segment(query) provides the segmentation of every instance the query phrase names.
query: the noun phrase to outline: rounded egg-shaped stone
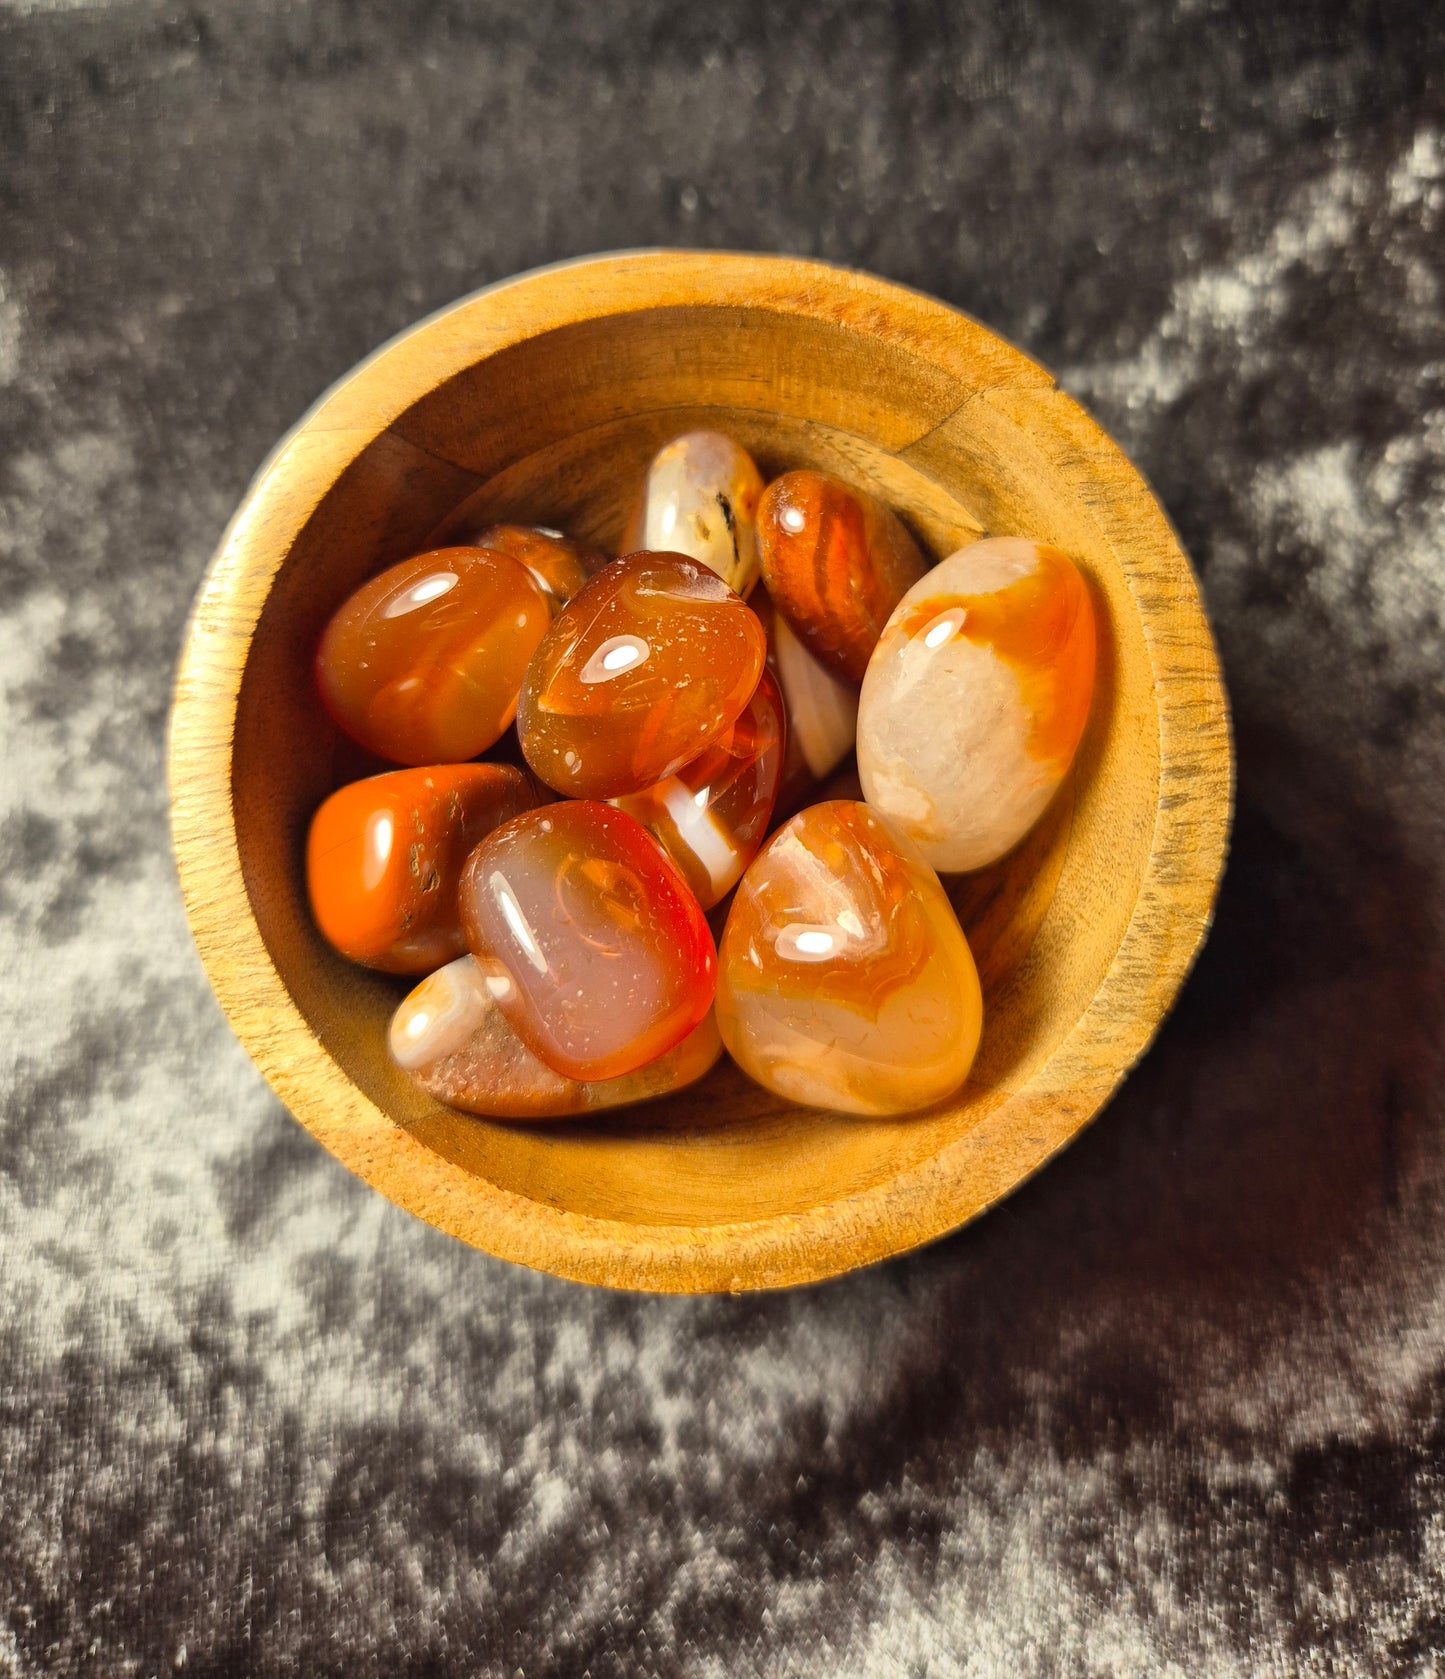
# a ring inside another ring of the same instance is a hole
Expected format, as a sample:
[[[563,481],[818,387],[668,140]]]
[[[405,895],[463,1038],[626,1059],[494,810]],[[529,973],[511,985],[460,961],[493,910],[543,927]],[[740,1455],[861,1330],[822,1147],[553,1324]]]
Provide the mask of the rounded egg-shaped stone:
[[[974,1059],[982,1027],[982,1001],[977,971],[964,934],[933,871],[911,845],[861,802],[839,799],[809,807],[785,822],[752,863],[736,892],[720,946],[716,1012],[725,1047],[746,1073],[775,1094],[803,1104],[863,1115],[911,1112],[947,1097],[962,1084]]]
[[[1047,545],[1014,537],[979,540],[940,563],[899,602],[871,659],[860,697],[857,762],[866,799],[942,873],[986,867],[1012,849],[1040,817],[1071,766],[1089,714],[1095,678],[1096,628],[1089,588],[1069,556]]]
[[[644,828],[627,814],[598,802],[579,800],[541,807],[497,828],[478,845],[466,863],[459,894],[463,929],[502,1013],[528,1048],[553,1070],[579,1082],[609,1079],[634,1071],[669,1051],[699,1024],[713,1000],[717,961],[711,931],[684,880]]]
[[[513,559],[489,549],[458,546],[423,553],[386,570],[354,592],[332,617],[322,636],[314,664],[322,700],[336,723],[368,751],[399,764],[419,765],[470,760],[493,745],[512,721],[524,672],[552,618],[546,598],[527,570]]]
[[[871,653],[895,604],[926,571],[926,562],[917,544],[895,514],[873,497],[826,473],[797,469],[769,484],[758,510],[758,536],[762,575],[773,603],[812,654],[836,674],[855,684],[862,681]]]
[[[458,907],[458,887],[463,866],[475,845],[492,829],[535,805],[537,797],[527,776],[507,765],[446,764],[384,773],[343,786],[326,799],[314,814],[307,837],[306,870],[309,901],[319,930],[339,953],[355,962],[390,973],[426,973],[466,951]]]
[[[525,757],[539,778],[561,794],[599,800],[644,790],[693,761],[730,728],[754,692],[765,662],[766,638],[757,616],[713,571],[684,555],[643,551],[622,557],[595,576],[557,616],[528,667],[517,710],[518,732]]]
[[[638,534],[640,548],[682,553],[709,567],[740,595],[747,595],[758,577],[756,514],[764,486],[759,470],[746,450],[722,432],[703,430],[686,433],[663,446],[651,462],[644,487]]]

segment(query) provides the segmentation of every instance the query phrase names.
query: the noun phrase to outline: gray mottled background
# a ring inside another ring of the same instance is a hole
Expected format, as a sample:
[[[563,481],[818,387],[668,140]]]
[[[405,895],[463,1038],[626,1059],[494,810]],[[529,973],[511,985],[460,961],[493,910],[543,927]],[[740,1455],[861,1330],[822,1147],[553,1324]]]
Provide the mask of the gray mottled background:
[[[663,6],[660,1],[0,3],[0,1674],[876,1676],[1445,1673],[1445,1114],[1442,1109],[1445,816],[1445,101],[1435,0],[1075,0]],[[281,1111],[226,1030],[191,949],[168,856],[161,755],[168,690],[188,603],[228,513],[270,444],[330,380],[411,319],[490,279],[572,253],[655,242],[815,252],[915,284],[970,309],[1040,358],[1113,429],[1156,485],[1199,566],[1235,702],[1241,770],[1236,845],[1212,942],[1153,1053],[1090,1134],[994,1215],[916,1258],[792,1296],[699,1302],[606,1296],[505,1267],[429,1231],[348,1178]]]

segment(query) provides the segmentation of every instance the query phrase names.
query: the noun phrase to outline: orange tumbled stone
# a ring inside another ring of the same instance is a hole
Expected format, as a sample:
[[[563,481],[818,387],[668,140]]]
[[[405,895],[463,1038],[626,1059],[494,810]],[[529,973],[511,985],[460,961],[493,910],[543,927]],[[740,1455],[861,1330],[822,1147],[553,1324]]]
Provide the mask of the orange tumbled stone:
[[[783,825],[749,867],[733,901],[720,947],[716,1013],[725,1046],[744,1071],[773,1092],[800,1103],[854,1113],[903,1113],[929,1105],[959,1088],[972,1064],[982,1028],[982,995],[972,954],[939,880],[914,847],[860,802],[839,800],[809,807]]]
[[[564,795],[599,800],[641,791],[678,772],[727,732],[751,697],[764,667],[767,639],[757,616],[705,565],[677,554],[638,552],[611,563],[585,586],[556,618],[528,668],[516,714],[525,759],[542,780]]]
[[[380,574],[357,590],[329,621],[317,652],[315,670],[321,697],[337,724],[369,751],[396,762],[414,765],[465,761],[490,748],[512,721],[523,674],[552,617],[546,596],[525,567],[502,553],[475,547],[451,547],[416,556]]]
[[[463,873],[459,900],[467,941],[503,1014],[526,1047],[557,1073],[580,1082],[620,1077],[652,1062],[679,1043],[698,1025],[712,1003],[716,979],[716,949],[702,912],[679,873],[640,824],[617,809],[591,801],[571,801],[539,808],[499,827],[475,848]]]
[[[493,524],[482,529],[468,539],[470,545],[506,554],[524,566],[546,595],[555,613],[607,563],[602,554],[573,541],[561,532],[545,527],[510,524]]]
[[[927,561],[897,516],[872,497],[827,474],[803,470],[786,473],[769,486],[758,509],[758,539],[763,579],[776,608],[786,617],[801,641],[825,666],[856,684],[862,681],[871,654],[895,605],[927,569]]]
[[[307,885],[314,920],[332,946],[353,961],[389,972],[413,974],[432,970],[466,950],[456,901],[461,871],[471,850],[494,827],[532,807],[537,800],[527,776],[511,766],[467,764],[394,771],[349,784],[326,798],[311,821],[307,845]]]
[[[705,1075],[721,1056],[722,1046],[712,1009],[679,1044],[646,1066],[619,1077],[585,1082],[569,1079],[549,1068],[526,1047],[502,1014],[475,959],[467,954],[430,975],[403,1000],[392,1020],[388,1041],[393,1060],[419,1087],[438,1100],[463,1111],[510,1120],[537,1120],[579,1115],[655,1099],[686,1087]]]
[[[704,910],[713,906],[735,885],[763,841],[779,790],[784,766],[786,727],[782,697],[771,674],[765,671],[745,709],[727,732],[700,757],[654,787],[613,800],[616,806],[642,823],[670,855]]]
[[[917,845],[933,867],[948,872],[981,869],[1011,850],[1040,817],[1072,765],[1090,711],[1095,680],[1096,624],[1088,586],[1073,560],[1055,548],[1015,536],[978,541],[947,558],[900,601],[871,660],[860,699],[858,765],[868,803]]]

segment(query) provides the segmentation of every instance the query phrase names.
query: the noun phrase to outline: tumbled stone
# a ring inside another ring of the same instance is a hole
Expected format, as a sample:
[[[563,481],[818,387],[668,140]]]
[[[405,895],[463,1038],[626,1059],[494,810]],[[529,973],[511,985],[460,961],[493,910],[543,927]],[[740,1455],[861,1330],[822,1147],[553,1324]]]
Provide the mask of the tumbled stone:
[[[352,594],[328,623],[316,655],[315,674],[323,702],[338,725],[369,751],[397,763],[418,765],[465,761],[490,748],[512,721],[524,672],[552,617],[544,594],[525,567],[497,551],[472,547],[451,547],[419,555],[381,573]]]
[[[370,967],[405,974],[427,972],[466,950],[456,897],[462,869],[473,847],[494,827],[536,805],[530,778],[510,766],[465,764],[393,771],[345,785],[322,802],[309,827],[306,863],[308,893],[314,919],[323,935],[343,956]]]
[[[502,1012],[527,1047],[553,1070],[579,1082],[613,1078],[643,1067],[677,1045],[702,1019],[712,1002],[716,976],[715,946],[701,910],[677,870],[639,822],[612,807],[585,799],[545,806],[502,825],[479,844],[465,866],[459,896],[464,932]]]
[[[764,484],[751,456],[727,435],[706,430],[687,433],[664,446],[652,460],[644,487],[637,545],[643,549],[681,553],[707,566],[740,595],[746,595],[758,577],[756,515]]]
[[[1055,548],[1013,537],[981,540],[943,561],[897,605],[872,660],[862,689],[858,733],[859,771],[867,802],[916,844],[935,869],[947,872],[980,869],[1010,851],[1036,822],[1069,770],[1089,715],[1095,675],[1095,619],[1087,584],[1071,560]]]
[[[673,1048],[642,1068],[612,1079],[575,1081],[552,1070],[526,1047],[500,1011],[477,960],[467,954],[430,975],[402,1001],[391,1022],[388,1039],[391,1056],[421,1089],[445,1104],[475,1114],[513,1120],[537,1120],[572,1116],[643,1102],[676,1092],[703,1077],[721,1056],[722,1046],[712,1010]]]
[[[645,826],[677,866],[703,909],[711,908],[737,883],[765,836],[783,773],[786,731],[782,698],[774,678],[765,670],[750,701],[733,725],[707,752],[652,788],[611,801]]]
[[[769,666],[775,673],[784,701],[788,727],[788,763],[785,779],[797,769],[808,782],[817,783],[830,775],[854,748],[859,691],[820,663],[800,641],[786,618],[773,608],[765,590],[759,589],[753,601],[769,637]]]
[[[547,527],[510,524],[492,524],[468,538],[469,544],[506,554],[525,567],[546,596],[554,614],[608,562],[602,554],[573,541],[561,532]]]
[[[830,670],[856,685],[862,681],[870,655],[894,606],[928,569],[922,553],[897,516],[872,497],[827,474],[802,470],[785,474],[767,487],[758,511],[758,538],[762,575],[772,601],[806,647]]]
[[[747,1074],[778,1095],[807,1105],[865,1114],[905,1113],[941,1100],[960,1087],[972,1063],[982,1029],[982,999],[970,949],[937,878],[912,845],[860,802],[836,801],[809,807],[783,825],[750,866],[735,895],[720,948],[716,1011],[725,1047]]]
[[[567,796],[603,799],[644,790],[693,761],[730,728],[754,692],[765,661],[765,635],[755,614],[709,568],[678,554],[639,552],[613,562],[587,584],[556,618],[528,668],[517,712],[518,731],[526,760],[545,783]]]

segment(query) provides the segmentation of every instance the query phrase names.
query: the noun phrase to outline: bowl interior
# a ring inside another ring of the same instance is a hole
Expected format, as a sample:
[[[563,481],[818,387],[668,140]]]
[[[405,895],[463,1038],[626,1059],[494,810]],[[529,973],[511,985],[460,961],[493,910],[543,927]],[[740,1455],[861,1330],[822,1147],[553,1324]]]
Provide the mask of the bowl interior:
[[[800,1217],[928,1169],[1025,1092],[1002,1146],[1033,1165],[1097,1107],[1099,1094],[1080,1096],[1067,1045],[1116,960],[1148,874],[1160,799],[1160,733],[1155,680],[1138,591],[1101,504],[1086,433],[1034,366],[969,324],[946,365],[857,319],[828,320],[780,309],[662,305],[558,325],[490,354],[485,339],[382,429],[373,428],[306,518],[267,590],[241,676],[231,765],[236,841],[254,921],[287,992],[338,1069],[415,1141],[474,1180],[563,1213],[640,1225],[703,1228]],[[798,466],[829,469],[893,505],[937,559],[982,533],[1035,535],[1071,551],[1089,575],[1103,632],[1097,701],[1073,775],[1039,826],[1014,855],[983,874],[946,883],[974,948],[987,999],[983,1047],[966,1090],[937,1109],[904,1119],[858,1119],[798,1109],[749,1084],[727,1061],[692,1091],[591,1124],[506,1125],[455,1114],[422,1096],[390,1065],[384,1048],[386,1020],[406,986],[349,965],[323,945],[306,911],[302,857],[307,823],[318,802],[338,783],[366,770],[328,722],[312,688],[310,661],[324,621],[348,593],[377,570],[484,517],[553,524],[614,553],[649,455],[669,436],[700,425],[726,430],[755,454],[765,476]],[[1140,1046],[1132,1041],[1094,1083],[1105,1092]]]

